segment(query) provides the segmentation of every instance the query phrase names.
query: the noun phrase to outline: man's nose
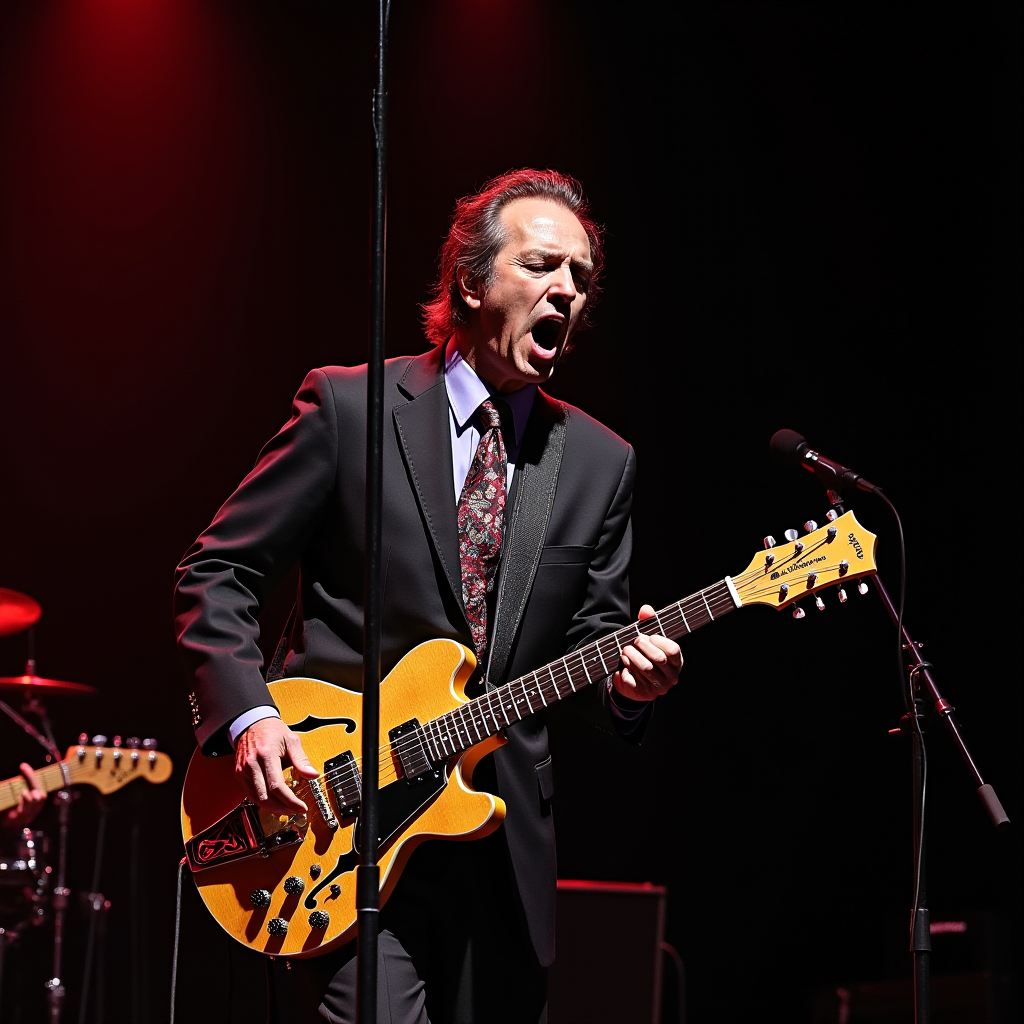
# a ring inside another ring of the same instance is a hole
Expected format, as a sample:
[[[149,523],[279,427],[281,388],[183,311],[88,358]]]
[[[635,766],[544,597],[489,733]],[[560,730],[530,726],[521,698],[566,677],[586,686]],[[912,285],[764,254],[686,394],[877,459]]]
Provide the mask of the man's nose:
[[[571,269],[567,264],[559,267],[552,277],[550,287],[550,294],[565,298],[571,302],[577,296],[577,290]]]

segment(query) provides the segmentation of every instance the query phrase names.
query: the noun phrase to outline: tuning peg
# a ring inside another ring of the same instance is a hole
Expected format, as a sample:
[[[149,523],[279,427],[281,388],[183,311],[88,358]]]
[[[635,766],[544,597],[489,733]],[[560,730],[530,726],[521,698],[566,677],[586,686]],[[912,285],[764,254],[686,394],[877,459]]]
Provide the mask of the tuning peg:
[[[862,595],[867,594],[869,589],[867,583],[862,580],[858,585],[858,592]]]
[[[82,746],[87,745],[89,740],[87,733],[83,732],[79,734],[78,741],[79,745]]]
[[[839,515],[835,509],[829,509],[826,513],[826,518],[829,522],[833,522],[837,519]]]
[[[131,736],[126,741],[126,746],[132,749],[138,749],[141,743],[140,738],[136,736]]]
[[[820,611],[825,610],[825,605],[823,600],[820,594],[815,594],[815,602],[816,608]]]
[[[100,734],[95,734],[92,739],[92,743],[94,746],[101,747],[106,745],[108,739],[106,735]]]
[[[143,749],[149,750],[153,750],[157,749],[158,744],[156,739],[151,738],[147,738],[142,741],[142,745]]]
[[[840,587],[837,590],[839,602],[842,604],[846,603],[847,599],[847,595],[844,588]]]
[[[764,538],[763,543],[765,548],[768,549],[773,547],[776,545],[776,541],[774,537],[769,535]]]
[[[805,617],[805,613],[804,609],[798,606],[794,606],[792,614],[795,619],[801,619]]]
[[[797,540],[799,536],[799,532],[794,529],[788,529],[784,531],[784,536],[787,541],[793,542]]]
[[[816,521],[812,520],[808,520],[804,525],[804,528],[807,533],[811,533],[818,529],[818,525]]]

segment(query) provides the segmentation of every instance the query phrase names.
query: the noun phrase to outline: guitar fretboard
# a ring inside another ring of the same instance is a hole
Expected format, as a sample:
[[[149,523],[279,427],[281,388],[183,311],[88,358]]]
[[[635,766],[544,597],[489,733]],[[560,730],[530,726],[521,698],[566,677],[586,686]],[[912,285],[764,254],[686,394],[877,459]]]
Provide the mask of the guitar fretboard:
[[[621,667],[621,650],[636,640],[639,635],[657,633],[671,639],[677,639],[718,618],[737,607],[726,579],[658,611],[653,618],[631,624],[545,666],[509,682],[398,738],[394,745],[407,774],[416,775],[523,719],[595,682],[606,679]]]

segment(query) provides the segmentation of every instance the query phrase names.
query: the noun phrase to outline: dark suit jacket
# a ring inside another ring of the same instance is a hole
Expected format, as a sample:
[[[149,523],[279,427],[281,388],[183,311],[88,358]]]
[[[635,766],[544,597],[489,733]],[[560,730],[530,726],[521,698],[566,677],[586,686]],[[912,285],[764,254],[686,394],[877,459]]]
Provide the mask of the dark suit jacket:
[[[254,467],[185,556],[177,571],[174,602],[179,645],[194,685],[193,714],[199,745],[209,756],[230,753],[226,725],[252,706],[273,703],[261,674],[263,659],[258,643],[258,612],[298,558],[301,566],[300,602],[283,675],[319,678],[359,691],[362,678],[367,368],[327,367],[311,371],[295,397],[291,419],[265,447]],[[631,622],[627,575],[631,552],[630,508],[635,466],[633,448],[593,418],[538,392],[513,479],[512,503],[532,501],[527,466],[541,457],[555,422],[565,425],[565,441],[552,509],[527,601],[497,612],[498,628],[514,630],[504,680],[522,675]],[[440,636],[473,647],[462,599],[447,397],[443,376],[443,351],[437,348],[421,356],[390,359],[385,364],[382,529],[382,678],[415,645]],[[556,865],[550,802],[554,785],[544,716],[537,713],[507,730],[508,742],[493,755],[498,789],[507,806],[504,829],[536,952],[544,965],[553,960]],[[505,549],[500,574],[518,553]]]

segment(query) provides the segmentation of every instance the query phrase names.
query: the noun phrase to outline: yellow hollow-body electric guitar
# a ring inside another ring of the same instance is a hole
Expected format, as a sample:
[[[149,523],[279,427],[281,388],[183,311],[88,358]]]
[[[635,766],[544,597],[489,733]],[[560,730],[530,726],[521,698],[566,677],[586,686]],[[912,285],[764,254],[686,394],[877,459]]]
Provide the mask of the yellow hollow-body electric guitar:
[[[472,788],[473,766],[504,741],[503,729],[588,685],[605,679],[620,667],[620,651],[642,632],[679,638],[737,608],[760,603],[780,609],[828,586],[838,586],[845,601],[844,583],[875,573],[875,538],[848,511],[825,526],[754,556],[748,568],[659,611],[653,619],[634,624],[474,699],[466,698],[465,686],[476,664],[473,653],[455,640],[437,639],[423,643],[405,655],[381,683],[379,713],[378,791],[380,906],[391,893],[412,850],[427,839],[471,840],[492,833],[505,817],[502,799]],[[310,781],[284,771],[289,785],[308,807],[306,815],[274,816],[241,799],[232,759],[193,754],[183,785],[181,820],[187,860],[202,899],[219,924],[237,941],[264,954],[306,958],[327,952],[356,937],[356,869],[358,861],[361,762],[361,694],[316,679],[288,678],[270,683],[270,691],[284,721],[301,736],[304,750],[321,775]]]

